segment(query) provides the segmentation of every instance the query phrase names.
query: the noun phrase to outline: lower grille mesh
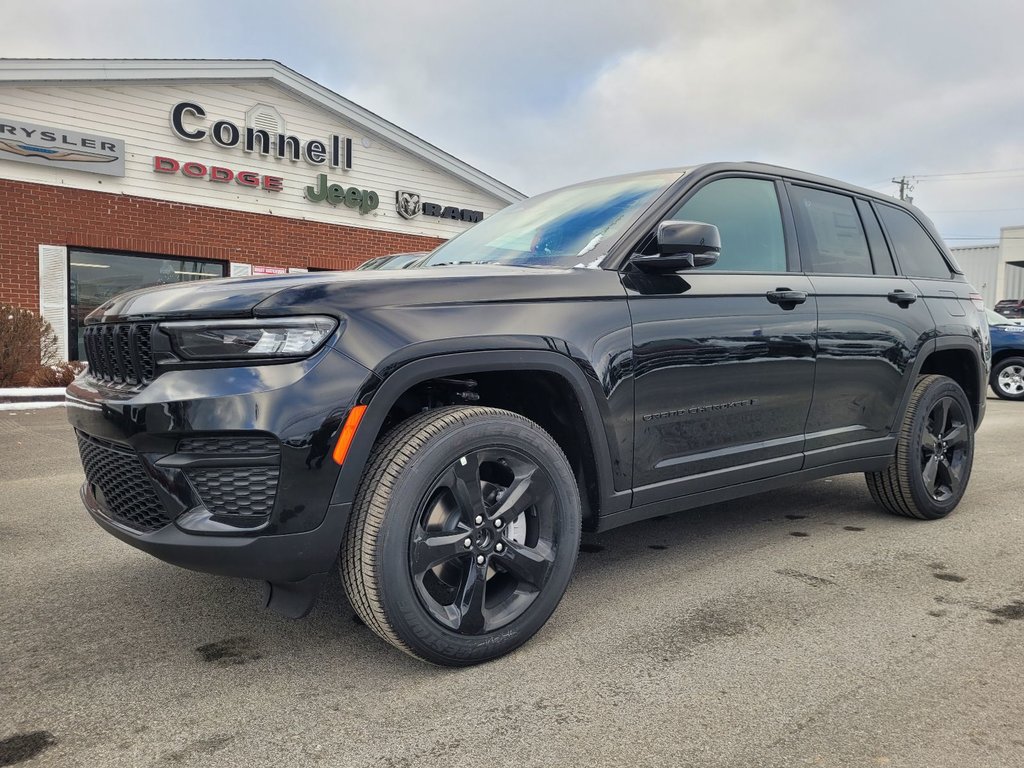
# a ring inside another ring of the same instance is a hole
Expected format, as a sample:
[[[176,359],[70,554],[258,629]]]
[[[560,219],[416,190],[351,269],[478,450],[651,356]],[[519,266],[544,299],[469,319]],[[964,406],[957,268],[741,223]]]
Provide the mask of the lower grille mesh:
[[[78,433],[78,445],[87,481],[93,486],[93,490],[109,515],[116,521],[140,531],[153,531],[170,523],[171,519],[158,498],[137,454],[132,450],[115,446]]]
[[[269,515],[273,508],[280,471],[278,467],[242,467],[238,468],[194,468],[187,471],[189,479],[209,511],[214,515],[253,516]]]
[[[217,453],[239,455],[276,453],[279,449],[279,442],[274,437],[251,437],[239,436],[237,437],[206,437],[186,438],[179,441],[177,451],[183,453]]]

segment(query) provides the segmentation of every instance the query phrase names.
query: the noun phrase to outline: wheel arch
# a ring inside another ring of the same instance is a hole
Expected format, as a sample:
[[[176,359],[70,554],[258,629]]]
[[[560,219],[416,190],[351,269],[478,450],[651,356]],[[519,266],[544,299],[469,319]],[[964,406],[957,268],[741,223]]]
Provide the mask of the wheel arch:
[[[1024,349],[1005,348],[993,353],[992,362],[992,370],[1005,359],[1015,357],[1024,358]]]
[[[550,433],[566,454],[578,475],[579,490],[584,503],[585,526],[596,525],[597,516],[628,507],[629,491],[615,491],[611,481],[612,454],[604,424],[608,414],[607,401],[603,406],[595,389],[601,387],[596,381],[590,382],[582,369],[572,360],[557,352],[536,350],[502,350],[498,351],[477,351],[434,355],[390,368],[381,382],[361,394],[359,402],[367,406],[336,483],[332,503],[352,502],[362,473],[375,443],[390,426],[389,419],[402,399],[417,388],[440,379],[475,376],[490,381],[503,376],[519,382],[535,382],[539,389],[550,394],[551,388],[563,395],[570,395],[576,401],[554,418],[547,418],[545,406],[551,399],[536,398],[533,407],[516,408],[500,402],[496,403],[536,421]],[[496,405],[483,399],[470,404]],[[563,422],[569,426],[553,428]]]
[[[976,428],[980,424],[984,414],[984,400],[986,396],[987,374],[976,344],[969,338],[948,337],[933,340],[922,354],[916,370],[914,380],[923,375],[934,374],[946,376],[952,379],[964,390],[969,402]],[[909,399],[909,392],[901,409],[900,420],[897,424],[902,423],[902,417]]]

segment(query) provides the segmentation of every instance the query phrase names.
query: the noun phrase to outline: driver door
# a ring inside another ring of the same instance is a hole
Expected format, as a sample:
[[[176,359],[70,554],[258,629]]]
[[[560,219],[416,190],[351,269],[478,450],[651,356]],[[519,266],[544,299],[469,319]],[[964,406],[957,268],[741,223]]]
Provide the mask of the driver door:
[[[716,177],[690,192],[669,218],[715,224],[720,230],[722,250],[716,265],[658,276],[627,269],[623,276],[633,323],[635,370],[635,401],[634,506],[654,502],[802,469],[804,434],[812,394],[815,366],[816,301],[810,280],[795,271],[788,253],[776,180],[766,178]]]

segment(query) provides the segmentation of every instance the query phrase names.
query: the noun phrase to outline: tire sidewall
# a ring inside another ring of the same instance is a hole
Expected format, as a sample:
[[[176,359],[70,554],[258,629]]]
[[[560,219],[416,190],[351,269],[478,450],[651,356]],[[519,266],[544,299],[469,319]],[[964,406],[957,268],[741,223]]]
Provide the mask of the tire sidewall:
[[[1003,391],[998,384],[998,377],[1002,370],[1012,365],[1017,365],[1024,366],[1024,357],[1010,357],[1002,360],[994,367],[990,379],[990,386],[993,391],[999,398],[1012,401],[1019,401],[1024,400],[1024,393],[1017,395],[1010,394]]]
[[[916,507],[927,519],[936,519],[947,516],[959,503],[967,489],[973,466],[975,439],[973,414],[966,396],[961,387],[951,379],[943,378],[930,384],[920,399],[911,426],[911,436],[908,442],[904,459],[912,496]],[[923,436],[929,414],[939,399],[947,396],[953,397],[961,407],[968,430],[968,451],[963,478],[959,492],[942,502],[933,498],[925,486],[920,464]]]
[[[574,478],[560,449],[547,434],[510,414],[481,416],[459,425],[448,427],[432,438],[400,469],[386,505],[385,517],[376,545],[375,563],[381,599],[388,620],[397,636],[428,660],[446,664],[471,664],[505,654],[524,643],[541,628],[558,605],[572,575],[580,540],[580,501]],[[555,525],[557,556],[544,589],[522,615],[500,629],[481,635],[462,635],[439,624],[426,609],[415,589],[409,570],[409,549],[414,524],[430,489],[445,469],[464,455],[476,450],[496,446],[511,447],[534,459],[539,467],[550,475],[559,513]]]

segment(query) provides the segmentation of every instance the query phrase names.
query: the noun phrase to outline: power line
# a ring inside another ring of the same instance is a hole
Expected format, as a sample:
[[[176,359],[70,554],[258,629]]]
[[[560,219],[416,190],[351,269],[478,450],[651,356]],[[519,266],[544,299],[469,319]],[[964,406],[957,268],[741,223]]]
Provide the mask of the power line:
[[[928,209],[928,213],[965,213],[998,212],[1006,212],[1024,210],[1024,206],[1019,207],[1003,208],[969,209]]]
[[[870,188],[876,188],[891,183],[899,185],[901,189],[901,199],[905,199],[906,191],[912,190],[914,182],[924,179],[968,180],[978,177],[993,176],[997,179],[1019,178],[1024,175],[1024,167],[1013,168],[995,169],[924,174],[905,174],[898,178],[893,178],[889,181],[881,181],[861,185]]]
[[[1006,173],[1002,175],[990,175],[982,176],[978,175],[966,176],[919,177],[915,176],[908,177],[916,181],[923,179],[930,183],[941,182],[958,182],[971,181],[988,182],[1013,179],[1023,177],[1024,173]]]
[[[1024,240],[1024,236],[1001,236],[997,235],[979,236],[951,236],[941,235],[943,240]]]
[[[996,169],[972,171],[967,171],[927,174],[912,174],[911,178],[916,179],[939,178],[944,178],[985,175],[1007,173],[1020,174],[1024,175],[1024,168],[1008,168],[1006,169]]]

